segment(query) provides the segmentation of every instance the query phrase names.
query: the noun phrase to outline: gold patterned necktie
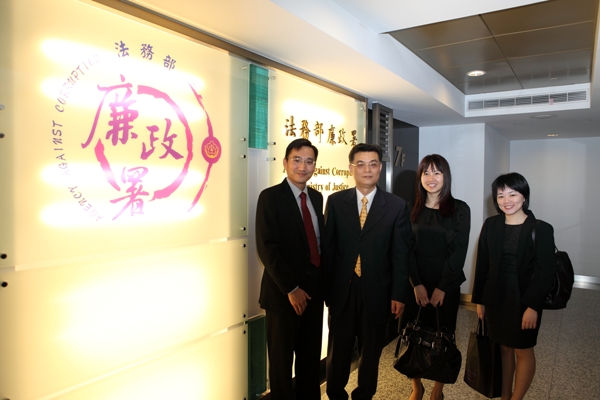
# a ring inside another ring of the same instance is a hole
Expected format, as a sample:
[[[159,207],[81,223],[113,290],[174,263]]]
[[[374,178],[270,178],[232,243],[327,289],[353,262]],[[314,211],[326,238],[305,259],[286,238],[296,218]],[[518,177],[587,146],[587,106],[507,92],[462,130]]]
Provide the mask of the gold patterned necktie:
[[[367,207],[368,199],[364,196],[361,201],[362,202],[362,206],[359,218],[360,220],[361,229],[363,228],[367,217]],[[360,255],[359,253],[357,260],[356,265],[354,270],[357,276],[361,277],[361,262]]]

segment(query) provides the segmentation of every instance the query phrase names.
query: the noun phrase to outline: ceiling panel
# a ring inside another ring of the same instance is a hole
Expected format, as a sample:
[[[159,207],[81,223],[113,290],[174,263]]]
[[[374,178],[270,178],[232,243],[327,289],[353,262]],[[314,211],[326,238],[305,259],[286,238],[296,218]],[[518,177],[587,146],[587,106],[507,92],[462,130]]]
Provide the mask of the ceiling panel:
[[[487,38],[478,40],[431,48],[420,50],[416,50],[415,54],[421,58],[435,69],[444,69],[462,65],[495,61],[504,60],[505,57],[493,38]]]
[[[518,77],[523,87],[527,89],[544,87],[548,86],[567,85],[573,84],[586,83],[590,81],[590,69],[580,69],[578,70],[559,71],[552,74],[542,73],[538,74],[522,75]]]
[[[517,90],[522,89],[521,83],[514,77],[507,77],[505,78],[489,79],[473,80],[454,84],[457,88],[467,95],[474,94],[490,93],[511,90]]]
[[[500,61],[484,63],[476,63],[445,69],[440,69],[440,71],[448,80],[454,84],[471,81],[477,81],[481,77],[470,77],[466,75],[468,71],[477,70],[485,70],[486,72],[485,78],[488,79],[511,78],[515,78],[515,75],[509,63],[505,60]]]
[[[496,40],[507,58],[523,57],[576,50],[591,49],[594,44],[595,30],[595,23],[588,22],[579,24],[563,26],[514,34],[496,36]]]
[[[397,31],[389,33],[396,39],[412,50],[422,49],[439,46],[485,38],[490,38],[492,35],[481,17],[477,15],[472,17],[462,18],[450,21]]]
[[[597,13],[597,0],[570,0],[566,1],[549,1],[527,6],[519,7],[510,9],[481,15],[493,35],[500,35],[510,33],[521,32],[563,25],[566,25],[588,21],[595,21]]]
[[[598,0],[550,0],[536,4],[403,30],[389,33],[407,47],[465,94],[473,94],[590,82],[597,23]],[[486,75],[478,77],[467,77],[465,73],[475,69],[486,70]]]
[[[533,74],[538,73],[541,71],[547,71],[550,73],[575,69],[590,69],[593,53],[591,49],[569,52],[565,52],[528,57],[516,58],[510,59],[510,64],[516,75]]]

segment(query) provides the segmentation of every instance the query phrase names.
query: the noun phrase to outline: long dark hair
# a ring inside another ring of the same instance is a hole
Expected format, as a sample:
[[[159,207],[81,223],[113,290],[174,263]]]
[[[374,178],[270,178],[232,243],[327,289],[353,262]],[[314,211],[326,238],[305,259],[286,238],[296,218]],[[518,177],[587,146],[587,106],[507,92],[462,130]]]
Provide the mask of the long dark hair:
[[[450,167],[446,159],[442,156],[438,154],[432,154],[424,157],[419,164],[417,172],[417,178],[415,183],[416,195],[415,202],[411,214],[411,221],[416,222],[425,205],[427,197],[427,192],[420,181],[423,174],[431,166],[436,170],[440,171],[443,175],[444,179],[442,190],[439,194],[439,211],[442,217],[455,216],[454,198],[451,193],[451,180],[452,182]]]

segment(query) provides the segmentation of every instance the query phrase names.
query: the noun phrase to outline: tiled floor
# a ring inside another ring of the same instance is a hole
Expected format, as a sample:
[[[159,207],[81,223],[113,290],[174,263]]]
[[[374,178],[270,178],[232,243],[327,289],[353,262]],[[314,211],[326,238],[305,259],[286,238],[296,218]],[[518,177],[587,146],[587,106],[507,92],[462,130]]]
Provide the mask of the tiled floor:
[[[541,400],[600,399],[600,290],[576,288],[566,309],[557,311],[548,310],[544,312],[537,345],[535,349],[537,360],[537,371],[526,399]],[[470,331],[476,327],[477,317],[473,308],[460,307],[457,328],[457,343],[463,355],[463,369],[456,384],[444,386],[445,400],[464,400],[477,399],[481,400],[487,398],[474,391],[463,382],[464,364]],[[378,390],[373,400],[408,400],[411,390],[410,381],[392,368],[396,341],[385,347],[381,358]],[[347,388],[349,394],[356,385],[356,370],[351,375]],[[424,399],[428,399],[434,383],[423,380],[426,391]],[[323,395],[321,400],[327,400],[327,396]]]

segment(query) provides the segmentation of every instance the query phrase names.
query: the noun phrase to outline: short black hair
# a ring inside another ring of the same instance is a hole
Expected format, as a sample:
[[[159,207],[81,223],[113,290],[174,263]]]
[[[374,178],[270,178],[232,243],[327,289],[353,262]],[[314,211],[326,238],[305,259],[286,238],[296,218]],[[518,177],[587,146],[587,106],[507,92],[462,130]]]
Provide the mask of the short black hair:
[[[492,184],[492,199],[496,209],[500,214],[502,212],[498,205],[497,198],[498,191],[507,188],[507,187],[516,191],[523,195],[525,200],[523,206],[524,211],[528,211],[530,193],[530,189],[527,180],[521,174],[514,172],[498,176]]]
[[[360,143],[356,145],[350,150],[349,157],[349,162],[352,163],[354,158],[355,154],[361,152],[377,152],[380,163],[382,160],[382,148],[379,146],[375,144],[370,144]]]
[[[313,149],[315,157],[315,162],[317,159],[318,155],[318,151],[317,147],[312,144],[308,139],[299,138],[294,140],[287,146],[285,155],[285,159],[288,159],[289,155],[290,154],[292,150],[298,150],[303,147],[309,147]]]

